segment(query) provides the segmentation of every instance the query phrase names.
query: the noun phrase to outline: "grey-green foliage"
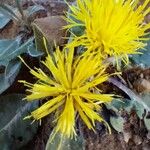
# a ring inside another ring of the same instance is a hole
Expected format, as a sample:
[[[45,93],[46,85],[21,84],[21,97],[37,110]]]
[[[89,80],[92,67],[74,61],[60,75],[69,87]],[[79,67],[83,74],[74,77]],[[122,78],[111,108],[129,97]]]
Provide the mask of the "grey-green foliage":
[[[121,132],[121,129],[123,129],[123,123],[124,118],[121,117],[121,110],[124,110],[130,114],[131,110],[135,110],[136,114],[138,115],[139,119],[144,119],[145,125],[148,130],[150,130],[150,119],[146,117],[148,116],[147,115],[150,110],[150,94],[143,94],[141,97],[141,103],[139,100],[135,100],[131,99],[132,100],[125,99],[121,99],[117,100],[115,99],[110,103],[105,106],[110,110],[114,111],[116,115],[115,117],[111,115],[110,122],[114,129],[118,131],[119,132]],[[146,112],[145,116],[144,117],[144,112]],[[121,123],[118,123],[119,122]],[[123,130],[122,131],[123,133]]]
[[[144,115],[144,110],[146,110],[146,115],[144,117],[144,122],[147,129],[150,130],[150,118],[147,117],[147,116],[150,111],[150,92],[149,94],[145,94],[142,96],[142,100],[146,105],[147,107],[148,105],[149,110],[145,109],[145,106],[143,109],[142,105],[140,108]]]
[[[31,120],[23,120],[24,117],[28,115],[29,115],[30,112],[38,107],[38,101],[34,101],[33,103],[29,103],[25,101],[22,101],[22,98],[25,96],[21,94],[9,94],[11,95],[1,96],[0,99],[0,150],[16,150],[27,144],[33,137],[37,130],[38,125],[37,122],[31,124]]]
[[[119,132],[123,132],[124,120],[125,119],[121,117],[121,110],[127,110],[125,111],[130,112],[133,107],[132,102],[131,100],[125,99],[113,99],[113,101],[107,104],[106,105],[107,109],[111,110],[111,111],[115,112],[115,116],[110,116],[110,122],[112,126],[115,130]]]
[[[122,109],[126,110],[126,111],[130,112],[132,107],[132,101],[127,99],[113,99],[111,103],[106,104],[106,107],[109,109],[113,110],[114,112],[118,112]]]
[[[0,59],[1,63],[3,61],[8,61],[8,62],[16,58],[20,55],[24,53],[26,53],[33,57],[37,57],[43,55],[43,52],[40,51],[35,48],[35,44],[33,42],[34,38],[32,38],[28,39],[25,43],[21,44],[20,42],[21,38],[20,37],[16,37],[18,38],[15,38],[11,40],[4,39],[0,40]]]
[[[12,20],[19,21],[20,20],[16,14],[15,11],[17,9],[15,9],[11,6],[4,4],[0,4],[0,13],[4,15],[2,16],[6,18],[10,20],[8,21]],[[4,25],[3,27],[5,27]]]
[[[7,39],[4,39],[0,40],[0,61],[4,61],[3,60],[10,62],[9,61],[15,58],[21,54],[22,53],[26,51],[28,45],[31,44],[31,39],[29,40],[25,43],[21,45],[20,46],[21,38],[22,37],[18,37],[11,40]]]
[[[1,61],[7,59],[7,57],[10,53],[11,56],[11,52],[12,54],[14,50],[18,49],[18,46],[19,48],[21,38],[19,37],[18,37],[14,39],[9,40],[11,39],[4,39],[0,40],[0,59]]]
[[[4,60],[4,59],[9,61],[16,58],[20,55],[24,53],[26,53],[32,56],[36,55],[35,56],[37,57],[42,55],[43,54],[42,52],[35,49],[35,46],[33,42],[33,38],[28,39],[25,43],[21,44],[19,43],[18,42],[16,47],[14,47],[14,46],[17,40],[17,38],[13,40],[5,47],[3,47],[3,53],[0,54],[0,60]],[[4,43],[1,45],[6,44],[3,41],[3,39],[2,42],[0,41],[2,43]],[[31,47],[32,49],[33,47],[33,53],[32,51]]]
[[[43,50],[45,50],[45,46],[43,40],[43,34],[41,30],[37,25],[38,24],[32,23],[32,25],[34,33],[35,41],[36,49]]]
[[[10,21],[10,19],[6,17],[6,16],[1,13],[0,14],[0,29],[3,29]]]
[[[11,40],[3,39],[5,40],[0,40],[0,66],[2,66],[5,68],[3,72],[0,73],[0,94],[6,90],[6,89],[10,87],[15,80],[15,79],[19,72],[21,67],[21,63],[19,59],[18,60],[18,56],[24,53],[26,53],[30,55],[32,57],[38,57],[42,55],[44,53],[40,51],[38,51],[35,47],[35,46],[33,42],[33,38],[31,38],[24,43],[20,45],[21,38],[19,37],[16,38]]]
[[[121,132],[123,131],[124,119],[120,116],[116,117],[112,116],[110,118],[110,122],[113,127],[116,131]]]
[[[22,40],[25,35],[26,32],[23,33],[25,34],[17,35],[17,37],[13,39],[1,39],[0,42],[0,67],[4,67],[5,68],[3,72],[0,73],[0,94],[6,90],[10,86],[11,86],[19,72],[20,68],[20,61],[18,60],[18,56],[24,53],[28,54],[29,55],[32,57],[38,57],[44,54],[43,53],[43,52],[36,48],[35,44],[34,43],[34,38],[32,37],[27,40],[26,41]],[[7,24],[10,20],[15,20],[21,27],[25,32],[27,28],[28,29],[31,30],[32,15],[41,10],[45,10],[43,6],[37,5],[32,6],[27,9],[26,12],[23,9],[20,2],[22,2],[20,0],[16,0],[16,4],[17,8],[14,8],[8,5],[2,4],[0,6],[0,29],[3,29]],[[19,13],[15,10],[18,10],[20,14],[17,14]],[[9,74],[5,72],[7,72],[12,72]]]
[[[27,8],[26,13],[23,9],[21,5],[21,1],[19,0],[15,0],[17,8],[13,8],[13,7],[6,4],[1,4],[0,7],[0,14],[2,14],[0,18],[2,19],[2,21],[0,25],[1,28],[0,29],[4,28],[6,25],[10,20],[14,20],[18,23],[21,23],[21,25],[27,25],[30,29],[30,24],[33,18],[32,17],[34,14],[42,10],[42,11],[46,9],[43,6],[39,5],[29,6],[31,7]],[[17,13],[19,12],[20,14]],[[6,19],[7,17],[7,21]]]
[[[46,10],[45,9],[43,6],[39,5],[35,5],[33,6],[29,6],[31,7],[27,8],[27,16],[29,16],[29,17],[36,13],[37,12],[42,10]]]
[[[53,131],[52,134],[50,136],[46,146],[46,150],[85,150],[85,142],[83,137],[79,136],[76,137],[76,139],[71,139],[63,136],[63,138],[60,133],[57,133],[54,137],[53,139]]]
[[[35,45],[36,44],[31,43],[27,48],[27,53],[32,57],[38,57],[43,55],[45,53],[43,52],[39,50],[38,51]]]
[[[85,31],[85,27],[83,26],[75,26],[77,27],[72,27],[71,29],[71,33],[72,33],[77,36],[79,36],[83,35]],[[81,23],[83,22],[78,21],[80,20],[75,19],[71,10],[69,9],[67,13],[67,18],[71,19],[72,20],[76,23],[82,24]],[[76,2],[75,2],[71,5],[76,5]]]
[[[2,93],[13,84],[14,81],[19,72],[21,66],[21,62],[17,60],[12,60],[14,61],[10,61],[5,67],[5,71],[4,72],[0,74],[0,94]]]
[[[32,22],[32,25],[34,33],[35,43],[36,49],[41,50],[46,52],[46,48],[43,41],[43,37],[47,37],[46,36],[42,31],[40,27],[34,22],[33,24]],[[50,41],[47,41],[46,39],[46,43],[47,49],[48,49],[51,54],[52,52],[52,50],[54,46],[54,43]]]
[[[140,50],[140,52],[143,54],[133,55],[131,56],[131,60],[135,63],[133,64],[140,65],[143,67],[150,67],[150,40],[145,42],[147,42],[147,45],[144,50]]]

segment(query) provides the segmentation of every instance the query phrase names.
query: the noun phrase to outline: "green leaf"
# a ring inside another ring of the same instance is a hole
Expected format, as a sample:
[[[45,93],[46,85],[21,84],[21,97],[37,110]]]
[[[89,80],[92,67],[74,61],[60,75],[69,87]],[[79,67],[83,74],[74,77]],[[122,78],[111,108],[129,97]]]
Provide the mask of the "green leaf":
[[[141,50],[140,52],[144,54],[134,55],[131,56],[131,61],[132,59],[134,63],[138,65],[141,65],[143,67],[150,67],[150,40],[149,40],[146,47],[145,46],[145,50]]]
[[[0,4],[0,12],[6,17],[13,20],[19,21],[20,20],[18,16],[15,14],[14,9],[14,8],[6,4]]]
[[[119,116],[117,117],[115,117],[111,116],[110,118],[110,122],[114,129],[119,132],[123,132],[124,120],[123,118]]]
[[[134,101],[133,104],[134,110],[135,108],[136,113],[140,119],[143,119],[144,109],[145,109],[143,105],[140,103],[136,101]]]
[[[73,35],[79,36],[83,35],[85,31],[85,27],[83,26],[75,26],[77,27],[72,27],[71,29],[71,33],[75,34]],[[81,22],[72,16],[72,12],[69,8],[67,15],[67,17],[76,22],[77,23],[82,24],[82,22]],[[75,1],[73,4],[73,5],[77,5]]]
[[[0,13],[0,29],[3,29],[10,21],[10,19],[5,16],[4,15]]]
[[[144,123],[148,131],[149,129],[150,131],[150,119],[149,119],[145,117],[144,118]]]
[[[14,61],[9,62],[9,64],[7,65],[4,73],[0,74],[0,94],[2,93],[12,85],[15,80],[15,79],[19,72],[21,67],[21,62],[16,60],[12,60]]]
[[[11,77],[16,73],[19,68],[20,70],[21,64],[20,60],[12,60],[14,61],[10,61],[8,65],[6,66],[5,73],[5,77],[11,78],[9,77]]]
[[[20,44],[20,40],[21,40],[18,36],[18,38],[11,40],[3,39],[5,40],[0,40],[0,64],[7,64],[4,62],[8,62],[12,60],[13,59],[17,59],[15,58],[24,53],[28,53],[30,56],[34,57],[38,57],[43,55],[44,53],[42,51],[38,50],[35,48],[35,43],[34,45],[33,40],[35,38],[31,38],[26,41],[26,42],[21,45]]]
[[[9,139],[8,137],[5,133],[5,131],[4,131],[0,133],[0,142],[1,150],[10,150],[10,147],[4,142]]]
[[[46,52],[46,49],[43,41],[43,37],[45,37],[43,32],[42,31],[38,26],[38,25],[35,24],[37,23],[32,23],[32,25],[34,33],[35,41],[36,49],[41,51]],[[50,45],[48,41],[47,42],[47,46],[50,53],[52,53],[52,49],[53,45]]]
[[[28,115],[33,110],[38,107],[38,102],[36,101],[28,103],[24,101],[22,101],[22,98],[25,96],[21,94],[9,94],[11,95],[1,96],[0,99],[0,123],[1,121],[0,128],[0,146],[1,150],[15,150],[20,148],[29,142],[33,137],[37,130],[38,124],[36,123],[31,124],[31,120],[23,120],[24,117]]]
[[[83,137],[79,136],[75,139],[70,139],[66,137],[60,135],[62,134],[58,133],[57,133],[52,141],[51,140],[53,136],[53,131],[52,134],[50,136],[48,141],[46,145],[46,150],[59,150],[57,149],[66,150],[84,150],[85,148],[85,143]]]
[[[83,27],[78,26],[76,27],[71,28],[71,32],[77,36],[80,36],[84,34],[85,28]]]
[[[8,39],[4,39],[0,40],[0,60],[2,60],[4,56],[11,52],[12,52],[19,47],[19,45],[21,40],[22,39],[18,37],[18,38],[10,40]]]
[[[33,40],[33,38],[28,39],[28,41],[27,41],[20,46],[19,43],[20,45],[20,40],[19,42],[18,38],[14,40],[2,40],[1,39],[0,44],[3,44],[0,47],[0,61],[6,60],[9,61],[13,59],[14,59],[20,55],[24,53],[25,53],[29,52],[27,50],[29,45],[30,46],[32,44]]]
[[[143,94],[142,96],[142,100],[150,109],[150,93],[146,94]],[[150,130],[150,120],[148,117],[147,119],[145,115],[144,120],[144,122],[147,129],[148,130]],[[146,115],[149,111],[150,110],[146,110]],[[143,107],[143,109],[144,109],[144,108]],[[143,113],[144,113],[144,112],[143,111]]]
[[[20,61],[16,60],[16,59],[19,55],[23,53],[27,53],[33,57],[38,57],[42,55],[44,53],[36,50],[33,42],[33,38],[31,38],[26,42],[20,46],[19,47],[20,42],[20,38],[19,37],[13,40],[0,40],[0,64],[1,66],[5,66],[5,72],[0,74],[0,94],[2,93],[13,84],[14,81],[20,70],[21,65]]]
[[[17,8],[19,11],[22,17],[22,19],[26,19],[24,17],[24,12],[21,4],[21,0],[15,0]]]
[[[35,13],[39,12],[37,11],[45,10],[45,8],[43,6],[39,5],[36,5],[28,7],[27,12],[27,14],[29,17]]]
[[[150,108],[150,93],[145,94],[147,93],[144,94],[140,97],[142,97],[142,101]]]
[[[28,54],[33,57],[38,57],[43,55],[45,53],[41,51],[36,49],[35,44],[33,42],[32,44],[28,46]]]
[[[107,108],[107,109],[112,110],[117,113],[118,112],[122,109],[127,110],[125,111],[130,112],[133,106],[132,101],[133,100],[123,99],[114,99],[109,103],[105,104]]]
[[[150,111],[150,93],[146,94],[141,95],[141,101],[133,101],[134,107],[136,111],[136,112],[140,119],[143,119],[144,110],[146,110],[146,113]]]
[[[130,98],[134,108],[137,112],[137,113],[141,119],[142,117],[145,109],[147,112],[150,112],[150,103],[149,98],[150,100],[150,94],[146,94],[141,96],[139,96],[132,91],[132,90],[128,88],[120,82],[113,78],[111,78],[110,77],[109,82],[116,86],[127,94]]]
[[[44,35],[38,26],[34,23],[32,25],[34,33],[36,48],[36,49],[40,50],[45,51],[45,46],[43,40]]]
[[[25,43],[24,43],[12,52],[10,53],[8,53],[7,57],[6,55],[6,59],[12,60],[13,59],[24,53],[27,53],[27,50],[28,46],[32,44],[33,40],[33,38],[28,39]]]
[[[5,68],[8,64],[10,62],[6,60],[2,60],[1,62],[0,60],[0,66],[5,66]]]

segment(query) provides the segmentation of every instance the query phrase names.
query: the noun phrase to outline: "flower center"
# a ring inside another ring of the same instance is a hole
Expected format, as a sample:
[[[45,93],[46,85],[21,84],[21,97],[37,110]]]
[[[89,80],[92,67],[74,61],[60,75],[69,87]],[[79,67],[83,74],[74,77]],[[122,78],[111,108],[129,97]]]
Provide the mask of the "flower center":
[[[66,92],[67,94],[71,94],[72,90],[73,89],[67,89]]]
[[[71,88],[69,88],[65,90],[66,94],[69,95],[73,95],[75,91],[75,89]]]

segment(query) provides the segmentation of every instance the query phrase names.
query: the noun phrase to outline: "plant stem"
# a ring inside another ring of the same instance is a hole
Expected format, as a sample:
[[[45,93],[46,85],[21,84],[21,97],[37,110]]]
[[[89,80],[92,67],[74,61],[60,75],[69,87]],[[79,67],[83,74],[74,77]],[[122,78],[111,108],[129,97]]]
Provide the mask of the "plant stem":
[[[150,111],[150,108],[143,102],[141,98],[137,95],[130,89],[114,78],[109,78],[108,82],[111,83],[116,86],[128,95],[130,98],[131,99],[135,101],[136,101],[142,105],[143,105],[144,108],[148,111]]]

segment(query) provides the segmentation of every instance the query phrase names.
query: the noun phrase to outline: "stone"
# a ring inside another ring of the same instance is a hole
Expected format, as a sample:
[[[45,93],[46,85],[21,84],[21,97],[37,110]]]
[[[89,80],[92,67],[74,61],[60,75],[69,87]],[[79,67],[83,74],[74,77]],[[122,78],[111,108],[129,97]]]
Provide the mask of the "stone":
[[[48,17],[37,19],[34,20],[34,24],[41,30],[43,34],[50,43],[55,41],[57,45],[62,45],[66,42],[65,41],[63,37],[66,37],[66,30],[64,30],[62,29],[64,25],[65,26],[67,24],[65,20],[60,16],[50,16]]]
[[[145,79],[142,79],[140,83],[140,86],[142,90],[142,92],[150,92],[150,81]]]

